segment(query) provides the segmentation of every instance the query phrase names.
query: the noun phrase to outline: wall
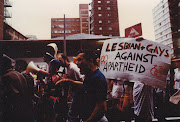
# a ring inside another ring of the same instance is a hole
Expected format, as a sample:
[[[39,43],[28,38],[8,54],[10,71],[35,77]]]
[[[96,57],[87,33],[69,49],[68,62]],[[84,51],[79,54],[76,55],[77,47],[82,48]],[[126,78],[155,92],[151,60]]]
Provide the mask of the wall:
[[[3,40],[3,29],[4,15],[4,0],[0,0],[0,40]]]

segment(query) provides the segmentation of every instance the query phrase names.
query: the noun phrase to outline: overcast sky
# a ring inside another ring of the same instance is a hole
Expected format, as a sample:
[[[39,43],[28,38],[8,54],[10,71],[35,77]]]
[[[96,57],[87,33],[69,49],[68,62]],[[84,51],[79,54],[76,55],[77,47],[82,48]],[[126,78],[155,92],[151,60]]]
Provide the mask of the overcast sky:
[[[36,35],[38,39],[50,39],[51,37],[51,18],[63,18],[65,13],[66,18],[78,18],[79,16],[79,4],[87,4],[91,2],[91,0],[9,0],[13,2],[13,6],[10,10],[12,14],[12,18],[8,20],[11,26],[21,33],[25,35]],[[152,9],[161,1],[159,0],[118,0],[118,12],[119,16],[120,34],[121,37],[124,37],[124,32],[125,28],[132,26],[139,23],[142,23],[142,29],[143,37],[150,40],[154,41],[154,31],[152,13]]]

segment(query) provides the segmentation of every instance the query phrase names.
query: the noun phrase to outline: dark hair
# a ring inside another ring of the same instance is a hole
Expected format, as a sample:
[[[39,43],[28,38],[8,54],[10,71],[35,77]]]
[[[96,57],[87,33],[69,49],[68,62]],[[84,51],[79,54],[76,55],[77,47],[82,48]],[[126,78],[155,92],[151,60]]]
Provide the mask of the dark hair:
[[[27,63],[25,60],[16,60],[16,64],[14,65],[19,66],[21,67],[19,68],[23,71],[26,70],[28,64]]]
[[[88,49],[84,50],[81,50],[77,53],[84,53],[85,55],[84,54],[84,59],[87,60],[93,59],[93,63],[96,65],[98,65],[97,62],[97,60],[96,60],[98,57],[97,53],[95,51]]]
[[[55,51],[53,47],[49,46],[47,46],[45,50],[45,52],[46,52],[50,53],[54,58]]]
[[[63,53],[59,53],[58,55],[61,55],[63,59],[68,61],[69,62],[70,62],[67,56]]]
[[[7,56],[2,56],[0,59],[0,76],[3,75],[4,75],[4,73],[8,70],[12,68],[12,60]]]
[[[61,65],[61,62],[59,60],[55,59],[53,59],[53,61],[52,59],[50,63],[53,68],[58,68],[59,69]]]

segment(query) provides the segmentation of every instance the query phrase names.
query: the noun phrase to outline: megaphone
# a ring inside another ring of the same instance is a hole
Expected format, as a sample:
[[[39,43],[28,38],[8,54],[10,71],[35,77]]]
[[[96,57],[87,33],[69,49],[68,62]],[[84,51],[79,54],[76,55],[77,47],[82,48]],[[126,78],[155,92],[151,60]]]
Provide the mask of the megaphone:
[[[33,61],[31,61],[28,65],[26,69],[26,73],[30,73],[28,72],[34,73],[38,73],[39,72],[46,75],[50,75],[51,74],[39,68],[35,65]]]

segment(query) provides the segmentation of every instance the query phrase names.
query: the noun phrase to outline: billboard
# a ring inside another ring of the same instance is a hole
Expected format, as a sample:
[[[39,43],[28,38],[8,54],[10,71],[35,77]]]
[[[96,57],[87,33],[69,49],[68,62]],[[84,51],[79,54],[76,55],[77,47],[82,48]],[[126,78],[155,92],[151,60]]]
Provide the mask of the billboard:
[[[142,35],[142,30],[141,23],[138,24],[125,29],[125,37],[137,37]]]
[[[166,86],[166,77],[170,67],[171,59],[170,52],[171,48],[162,44],[155,42],[147,40],[138,41],[137,42],[135,38],[118,38],[114,39],[110,39],[105,41],[103,45],[103,47],[101,51],[100,62],[100,69],[107,79],[128,79],[131,81],[139,81],[145,84],[158,88],[164,89]]]

